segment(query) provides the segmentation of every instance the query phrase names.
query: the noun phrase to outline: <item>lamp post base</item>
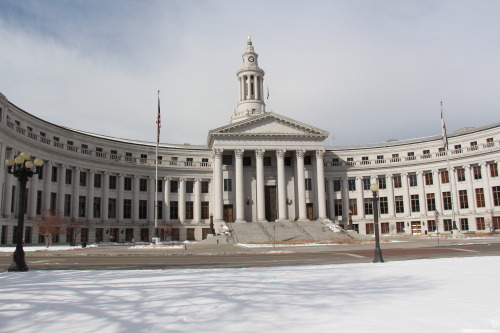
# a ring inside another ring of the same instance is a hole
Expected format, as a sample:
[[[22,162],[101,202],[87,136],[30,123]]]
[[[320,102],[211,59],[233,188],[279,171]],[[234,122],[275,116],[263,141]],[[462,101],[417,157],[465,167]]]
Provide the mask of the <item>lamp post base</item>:
[[[13,261],[9,267],[8,270],[10,272],[16,272],[16,271],[20,272],[24,272],[29,270],[25,260],[25,254],[23,249],[18,247],[17,246],[13,256]]]
[[[380,247],[376,247],[374,253],[374,258],[373,263],[384,262],[384,260],[382,256],[382,253]]]

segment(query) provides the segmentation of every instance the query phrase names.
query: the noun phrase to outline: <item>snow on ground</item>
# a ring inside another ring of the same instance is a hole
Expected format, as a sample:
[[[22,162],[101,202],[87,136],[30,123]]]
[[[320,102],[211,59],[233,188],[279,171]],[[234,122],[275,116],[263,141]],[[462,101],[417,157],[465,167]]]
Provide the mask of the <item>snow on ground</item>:
[[[500,257],[472,257],[378,263],[268,268],[95,271],[35,271],[0,274],[0,332],[188,332],[405,332],[500,332],[499,269]]]

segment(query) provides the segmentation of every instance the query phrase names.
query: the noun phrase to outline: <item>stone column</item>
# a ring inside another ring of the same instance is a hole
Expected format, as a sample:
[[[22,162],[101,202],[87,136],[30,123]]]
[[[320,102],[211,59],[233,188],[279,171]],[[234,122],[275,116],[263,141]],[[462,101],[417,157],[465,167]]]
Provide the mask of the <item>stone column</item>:
[[[411,216],[410,196],[409,191],[408,175],[407,173],[403,173],[402,175],[401,173],[402,178],[403,194],[403,200],[404,204],[405,216],[407,217]]]
[[[450,181],[451,189],[450,188],[452,199],[452,208],[456,216],[457,215],[459,214],[459,208],[460,210],[458,191],[456,177],[456,172],[455,167],[451,167],[451,170],[448,171],[450,172],[449,177]],[[459,222],[457,225],[460,228]]]
[[[418,181],[420,184],[418,187],[419,191],[419,195],[420,211],[421,215],[425,216],[427,213],[426,197],[425,192],[425,183],[424,174],[422,171],[418,171],[420,172],[417,172]]]
[[[296,153],[297,190],[298,200],[298,208],[299,214],[298,221],[308,221],[307,214],[306,206],[305,185],[304,162],[304,158],[305,150],[297,150]]]
[[[287,220],[287,206],[286,202],[287,198],[285,173],[284,157],[286,150],[284,149],[279,149],[276,151],[277,163],[277,170],[278,204],[278,221],[283,221]]]
[[[470,213],[474,213],[476,212],[474,199],[475,195],[472,182],[473,178],[472,167],[469,165],[464,166],[464,167],[466,174],[467,191],[468,193],[467,197],[469,210]]]
[[[484,192],[485,200],[485,207],[487,211],[492,211],[492,207],[494,207],[494,204],[492,194],[492,189],[490,185],[490,173],[488,169],[488,163],[483,163],[481,164],[482,170],[482,174],[484,178],[484,184],[485,184],[483,192]]]
[[[235,161],[236,193],[236,217],[235,222],[245,222],[244,213],[244,193],[243,168],[243,164],[242,160],[244,151],[243,149],[235,149]]]
[[[132,221],[134,222],[138,222],[139,220],[139,195],[140,177],[137,175],[133,175],[132,194]]]
[[[387,175],[386,176],[386,181],[388,192],[388,207],[389,217],[395,218],[393,217],[397,216],[395,214],[395,202],[394,185],[393,181],[392,176],[393,175],[389,174]]]
[[[118,182],[117,187],[118,187],[117,200],[116,204],[117,206],[117,221],[119,222],[123,222],[124,218],[124,175],[122,174],[118,174],[117,177]]]
[[[28,211],[28,216],[30,217],[34,217],[36,216],[37,196],[38,185],[38,181],[36,176],[34,176],[30,179],[29,184],[29,192]]]
[[[366,218],[365,217],[364,200],[364,195],[363,178],[361,177],[356,177],[356,181],[357,199],[358,205],[357,203],[358,213],[358,217],[362,219]]]
[[[349,193],[348,178],[346,177],[342,177],[341,180],[341,189],[342,209],[342,221],[345,227],[346,226],[347,226],[349,219],[349,212],[350,208],[349,197]]]
[[[328,200],[328,204],[327,208],[328,216],[331,220],[334,220],[335,216],[334,211],[334,203],[335,197],[333,189],[333,184],[334,180],[328,177],[325,181],[327,182],[327,188],[328,194],[327,192]],[[342,200],[342,204],[343,206],[343,202]]]
[[[324,165],[323,159],[324,151],[322,150],[316,150],[316,166],[317,170],[316,175],[317,180],[318,202],[318,213],[319,215],[318,220],[328,220],[326,212],[325,191]]]
[[[45,210],[50,210],[50,202],[51,182],[52,166],[52,162],[50,161],[45,162],[43,167],[44,177],[44,183],[42,199],[42,209]],[[73,188],[75,188],[75,181],[73,181]],[[10,206],[9,209],[10,211]]]
[[[214,210],[214,222],[224,222],[223,215],[223,185],[222,162],[222,155],[223,149],[213,149],[213,178]]]
[[[62,215],[64,215],[64,211],[65,189],[65,182],[67,166],[65,165],[59,165],[58,184],[57,204],[56,208],[58,210],[56,211]],[[36,195],[35,197],[35,212],[36,210]]]
[[[185,223],[186,221],[186,188],[185,183],[186,183],[184,178],[179,178],[178,199],[178,215],[180,223]]]
[[[102,199],[101,202],[101,220],[104,221],[108,221],[109,207],[108,208],[109,202],[109,176],[110,176],[109,172],[104,172],[103,175]]]
[[[201,221],[201,183],[202,179],[197,178],[195,179],[194,180],[194,196],[193,211],[194,209],[193,216],[193,223],[200,223]]]
[[[93,205],[94,207],[94,185],[95,171],[93,170],[89,170],[88,175],[89,175],[87,185],[87,200],[86,205],[87,203],[86,212],[86,218],[89,220],[93,220],[94,216]],[[101,202],[101,208],[102,206],[102,200]],[[102,211],[101,209],[101,213],[102,215]]]
[[[444,212],[443,209],[443,205],[441,187],[441,183],[440,174],[439,170],[434,170],[433,173],[435,175],[435,179],[437,180],[436,184],[435,203],[436,207],[436,211],[442,216]],[[439,229],[442,230],[444,229]]]
[[[72,194],[72,202],[71,217],[75,218],[79,218],[79,206],[80,184],[80,175],[81,169],[76,167],[75,167],[73,171]]]
[[[265,197],[264,180],[264,176],[263,157],[265,150],[261,149],[257,149],[255,152],[256,156],[256,167],[257,189],[257,221],[261,222],[266,221],[265,212]]]
[[[163,199],[164,205],[165,210],[164,208],[163,220],[166,222],[170,222],[170,182],[171,178],[164,178],[164,201]]]

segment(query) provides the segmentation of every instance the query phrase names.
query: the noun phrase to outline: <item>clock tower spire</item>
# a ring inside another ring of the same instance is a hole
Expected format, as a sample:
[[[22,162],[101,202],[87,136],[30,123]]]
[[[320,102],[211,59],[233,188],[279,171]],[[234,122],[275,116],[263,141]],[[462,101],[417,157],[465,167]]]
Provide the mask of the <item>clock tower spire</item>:
[[[255,51],[252,43],[251,36],[248,36],[247,46],[245,52],[242,56],[243,60],[243,66],[237,73],[239,88],[239,100],[234,113],[231,119],[231,123],[243,120],[258,115],[265,113],[265,106],[263,90],[263,79],[265,74],[263,70],[258,67],[258,55]]]

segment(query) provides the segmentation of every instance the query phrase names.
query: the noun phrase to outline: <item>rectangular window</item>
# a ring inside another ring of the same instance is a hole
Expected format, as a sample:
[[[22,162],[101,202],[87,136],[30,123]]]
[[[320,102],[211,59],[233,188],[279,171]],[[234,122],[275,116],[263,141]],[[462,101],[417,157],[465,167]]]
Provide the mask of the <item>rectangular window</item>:
[[[378,182],[379,189],[386,189],[387,187],[386,181],[386,177],[384,176],[380,176],[377,178]]]
[[[461,229],[462,231],[466,231],[469,230],[468,218],[460,218],[460,223]]]
[[[477,217],[476,220],[476,229],[479,230],[485,230],[486,226],[485,224],[485,220],[484,217]]]
[[[170,201],[170,219],[178,219],[178,201]]]
[[[333,180],[333,188],[334,192],[337,192],[341,191],[341,180]]]
[[[170,183],[170,193],[178,193],[178,181],[176,180],[171,180]]]
[[[451,210],[452,208],[452,204],[451,193],[448,191],[442,193],[443,203],[443,209],[446,210]]]
[[[404,207],[403,196],[395,196],[395,209],[396,213],[404,213]]]
[[[139,191],[143,192],[147,192],[148,188],[148,179],[142,178],[140,178],[139,181]]]
[[[225,192],[229,192],[232,191],[232,179],[224,179],[223,182],[223,189]]]
[[[163,202],[161,201],[157,201],[156,210],[157,208],[157,214],[156,218],[159,220],[163,219]]]
[[[102,174],[95,174],[94,177],[94,188],[101,188],[102,184]]]
[[[430,211],[434,211],[436,210],[435,195],[434,193],[427,193],[426,196],[427,206],[427,210]]]
[[[380,225],[381,229],[381,233],[384,234],[388,234],[390,233],[390,229],[389,224],[388,222],[382,222]]]
[[[372,215],[373,213],[373,199],[371,198],[365,198],[364,201],[364,205],[365,215]]]
[[[441,179],[441,183],[444,184],[450,183],[449,182],[449,175],[447,170],[442,170],[444,171],[440,171]]]
[[[96,218],[100,218],[101,216],[101,198],[99,197],[94,197],[93,208],[93,217]]]
[[[194,192],[194,181],[190,180],[191,181],[186,181],[186,193],[189,193],[190,194]]]
[[[457,180],[460,182],[462,182],[466,180],[465,173],[465,169],[461,168],[457,168],[456,171],[457,176]]]
[[[349,191],[356,191],[356,184],[355,179],[348,179],[348,183]]]
[[[477,180],[478,180],[482,179],[481,166],[474,166],[472,167],[473,171],[474,179]]]
[[[475,189],[476,199],[476,206],[477,208],[481,208],[485,207],[485,201],[484,192],[483,188],[477,188]]]
[[[352,216],[353,215],[357,215],[357,199],[353,198],[355,199],[349,199],[349,208]]]
[[[57,193],[53,192],[52,191],[50,198],[50,210],[51,212],[55,212],[56,210],[57,197]]]
[[[428,220],[427,223],[428,231],[431,232],[435,232],[437,230],[436,225],[436,221],[434,220]]]
[[[307,191],[311,191],[312,189],[312,183],[311,178],[306,178],[305,181],[305,190]]]
[[[42,200],[43,196],[43,192],[41,191],[37,191],[36,206],[36,214],[39,215],[41,214]]]
[[[229,166],[233,165],[233,156],[231,155],[222,155],[222,163],[223,165],[227,165]]]
[[[186,219],[193,219],[193,201],[186,201],[185,211]]]
[[[72,184],[72,170],[68,169],[66,169],[65,176],[65,184],[70,185]]]
[[[312,159],[310,155],[306,155],[305,157],[304,155],[304,165],[312,165]]]
[[[116,217],[116,209],[117,205],[116,202],[116,198],[109,198],[108,201],[108,218],[113,219],[117,218]]]
[[[430,150],[423,150],[423,158],[429,158],[430,156]]]
[[[263,164],[265,167],[269,167],[273,165],[272,164],[271,157],[269,156],[264,156],[263,159]]]
[[[284,159],[284,166],[289,167],[293,166],[292,165],[292,158],[289,156],[285,156]]]
[[[163,180],[159,179],[157,181],[157,189],[158,193],[162,193],[163,191]]]
[[[418,185],[417,179],[417,175],[415,174],[410,174],[408,175],[409,185],[411,187],[417,187]]]
[[[86,186],[87,184],[87,173],[85,171],[81,171],[80,174],[79,185],[82,186]]]
[[[208,219],[209,217],[209,202],[207,201],[202,201],[201,204],[201,218],[204,219]]]
[[[124,199],[123,202],[123,218],[126,219],[131,219],[131,214],[132,204],[131,199]]]
[[[65,194],[64,205],[64,216],[70,216],[71,214],[71,194]]]
[[[462,209],[466,209],[469,207],[468,202],[467,190],[459,190],[459,200],[460,208]]]
[[[498,168],[497,163],[490,163],[489,165],[490,171],[490,175],[493,179],[493,177],[498,177]]]
[[[493,196],[494,206],[500,206],[500,186],[495,186],[493,187],[492,188],[492,192]]]
[[[116,190],[117,186],[117,180],[116,176],[112,175],[110,175],[109,178],[109,189]]]
[[[380,197],[379,200],[380,210],[380,214],[387,214],[389,213],[388,208],[388,198],[386,197]]]
[[[443,219],[444,231],[451,231],[452,229],[452,220],[450,219]]]
[[[427,186],[433,185],[433,177],[432,172],[426,172],[425,174],[424,172],[425,185],[429,185]]]
[[[251,160],[251,156],[243,156],[242,161],[244,167],[250,167],[252,165]]]
[[[419,196],[418,194],[413,194],[415,195],[411,195],[411,211],[414,212],[418,212],[420,211]]]
[[[130,177],[125,177],[124,180],[124,190],[127,191],[131,191],[132,189],[132,178]]]
[[[139,219],[147,219],[148,217],[147,204],[147,200],[139,200]]]
[[[407,155],[408,156],[407,159],[410,160],[415,160],[415,153],[413,152],[408,152]]]
[[[396,222],[396,232],[399,233],[404,233],[405,229],[404,224],[404,222]]]
[[[79,196],[78,216],[79,217],[85,217],[86,207],[86,196]]]
[[[362,180],[363,186],[363,190],[366,191],[370,190],[371,180],[370,178],[363,178]]]
[[[374,234],[374,223],[367,223],[365,224],[366,232],[367,235]]]
[[[207,181],[202,181],[201,184],[201,193],[209,193],[209,182]]]
[[[335,216],[342,216],[342,199],[334,199],[334,208]]]
[[[51,181],[53,182],[57,182],[58,167],[56,166],[52,166],[51,170],[52,172],[51,177]]]
[[[402,186],[402,184],[401,175],[395,175],[394,174],[393,179],[394,188],[401,188]]]

